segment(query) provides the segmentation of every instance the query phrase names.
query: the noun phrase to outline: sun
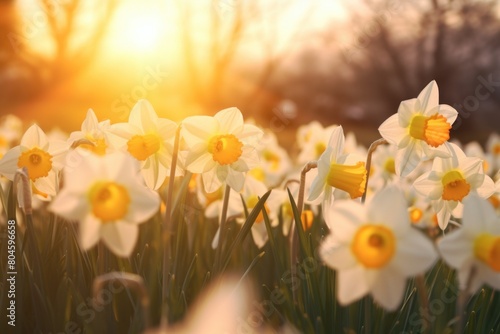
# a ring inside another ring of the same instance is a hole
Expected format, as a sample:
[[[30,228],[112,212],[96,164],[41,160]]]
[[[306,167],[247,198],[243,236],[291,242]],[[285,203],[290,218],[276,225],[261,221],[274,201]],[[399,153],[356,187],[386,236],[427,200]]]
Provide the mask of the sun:
[[[129,4],[118,9],[110,26],[105,43],[105,47],[107,52],[131,55],[145,55],[154,53],[158,51],[165,37],[166,27],[165,16],[162,12],[155,9],[155,8]]]

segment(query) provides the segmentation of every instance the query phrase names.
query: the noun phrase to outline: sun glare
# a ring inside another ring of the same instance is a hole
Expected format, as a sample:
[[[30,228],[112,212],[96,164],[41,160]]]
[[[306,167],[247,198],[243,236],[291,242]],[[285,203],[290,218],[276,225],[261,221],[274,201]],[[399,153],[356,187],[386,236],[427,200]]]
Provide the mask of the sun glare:
[[[145,54],[150,54],[158,50],[165,34],[166,26],[163,13],[150,8],[145,9],[137,6],[126,6],[118,10],[110,27],[106,42],[106,46],[110,52],[117,53],[123,53],[140,55]]]

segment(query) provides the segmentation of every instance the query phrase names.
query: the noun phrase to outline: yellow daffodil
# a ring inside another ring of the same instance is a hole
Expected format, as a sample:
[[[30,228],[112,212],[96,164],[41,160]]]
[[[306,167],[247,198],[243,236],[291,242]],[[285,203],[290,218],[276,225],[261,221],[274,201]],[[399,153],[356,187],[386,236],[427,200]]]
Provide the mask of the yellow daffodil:
[[[82,142],[78,146],[99,155],[104,155],[109,149],[109,142],[107,136],[107,131],[109,131],[111,121],[107,120],[99,122],[93,110],[89,109],[87,112],[86,117],[81,126],[81,130],[72,132],[69,137],[68,142],[70,145],[81,140],[86,140],[91,143]]]
[[[30,179],[32,192],[41,199],[48,200],[57,193],[58,185],[58,173],[64,165],[64,160],[69,146],[63,141],[49,141],[41,128],[34,123],[25,133],[21,139],[20,145],[14,147],[7,152],[0,161],[0,173],[10,180],[13,180],[16,172],[19,168],[26,168]]]
[[[495,289],[500,290],[500,224],[499,219],[489,202],[475,194],[472,194],[464,200],[464,210],[461,228],[453,231],[445,235],[438,243],[438,248],[441,253],[444,260],[449,266],[457,270],[461,289],[465,289],[470,276],[469,294],[473,293],[479,289],[485,283]],[[470,278],[473,267],[474,272]]]
[[[433,80],[421,92],[418,97],[401,102],[397,113],[390,117],[379,127],[379,131],[383,138],[390,143],[398,146],[398,150],[395,161],[395,170],[397,175],[404,177],[408,176],[418,165],[422,161],[438,157],[449,157],[450,154],[444,144],[449,138],[449,131],[458,114],[456,110],[448,105],[438,104],[439,93],[437,83]]]
[[[436,158],[433,163],[432,170],[422,175],[415,181],[414,186],[417,192],[431,200],[434,209],[437,215],[439,227],[444,230],[447,226],[452,213],[456,217],[460,217],[463,209],[462,200],[468,195],[473,192],[477,192],[482,198],[487,198],[493,194],[494,188],[494,184],[491,178],[484,174],[483,169],[483,160],[473,157],[467,157],[463,151],[456,145],[452,143],[448,143],[449,149],[452,154],[451,158]]]
[[[395,311],[400,304],[404,294],[407,278],[423,273],[432,266],[437,259],[437,254],[431,241],[420,232],[412,227],[409,218],[405,199],[403,193],[397,188],[390,186],[377,193],[369,203],[365,206],[353,201],[337,201],[326,213],[325,217],[332,229],[330,234],[321,245],[320,256],[326,264],[337,271],[337,297],[340,305],[347,305],[370,293],[376,302],[386,310]]]
[[[148,187],[152,189],[158,189],[163,183],[170,172],[173,150],[173,143],[177,127],[176,123],[170,120],[158,117],[151,104],[146,100],[139,100],[133,108],[129,117],[128,123],[118,123],[111,126],[109,138],[113,146],[120,150],[128,152],[133,157],[140,162],[141,172]],[[182,161],[178,161],[176,171],[176,175],[182,175]]]
[[[206,116],[194,116],[186,118],[182,123],[182,137],[186,144],[188,151],[186,159],[186,169],[193,173],[201,173],[205,190],[210,193],[217,190],[222,184],[226,184],[236,191],[240,191],[244,187],[245,173],[257,166],[259,159],[255,147],[263,134],[255,125],[244,124],[242,113],[236,108],[228,108],[217,113],[214,117]]]
[[[89,154],[76,168],[64,170],[65,185],[49,207],[51,211],[68,220],[80,222],[80,235],[79,239],[82,249],[87,250],[94,246],[100,238],[118,256],[126,257],[130,255],[135,245],[138,235],[138,224],[143,223],[159,210],[160,200],[157,193],[145,187],[140,176],[138,162],[120,151],[103,156]]]
[[[337,126],[332,133],[326,149],[320,157],[318,161],[317,175],[312,183],[308,199],[309,201],[313,201],[323,194],[323,198],[326,207],[330,205],[334,198],[343,197],[347,194],[354,199],[362,196],[366,182],[366,173],[364,159],[356,155],[344,153],[344,136],[342,126]]]

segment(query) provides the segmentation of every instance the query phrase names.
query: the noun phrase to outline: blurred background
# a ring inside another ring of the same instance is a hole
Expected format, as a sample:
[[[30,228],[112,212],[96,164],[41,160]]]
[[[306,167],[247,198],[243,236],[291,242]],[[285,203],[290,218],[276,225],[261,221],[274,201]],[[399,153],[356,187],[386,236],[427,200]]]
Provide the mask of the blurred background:
[[[491,131],[500,131],[500,14],[498,1],[432,0],[141,0],[0,0],[0,116],[13,113],[28,123],[37,122],[46,132],[56,126],[68,132],[79,129],[87,110],[92,107],[100,121],[109,118],[113,122],[126,121],[130,110],[138,99],[149,98],[159,115],[178,121],[189,115],[212,114],[231,105],[240,108],[246,117],[253,117],[262,126],[277,132],[282,142],[293,140],[296,127],[316,119],[324,125],[340,123],[366,144],[378,138],[377,128],[387,117],[396,112],[401,101],[415,96],[434,78],[440,88],[440,102],[454,106],[460,113],[451,136],[466,142],[473,139],[483,142]]]

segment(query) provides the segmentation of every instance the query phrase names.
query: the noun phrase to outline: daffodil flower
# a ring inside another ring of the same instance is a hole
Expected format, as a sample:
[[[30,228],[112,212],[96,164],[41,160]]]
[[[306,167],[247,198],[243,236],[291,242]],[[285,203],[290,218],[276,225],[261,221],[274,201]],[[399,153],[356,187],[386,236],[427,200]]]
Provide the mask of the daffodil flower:
[[[415,181],[414,186],[417,192],[421,195],[430,199],[437,216],[439,226],[444,230],[447,226],[452,213],[456,217],[461,217],[463,207],[462,200],[472,192],[477,192],[482,198],[487,198],[493,194],[494,190],[494,184],[491,178],[484,174],[483,169],[483,160],[473,157],[467,157],[463,151],[456,145],[452,143],[448,143],[449,149],[452,154],[451,158],[436,158],[433,163],[432,170],[422,175]]]
[[[248,177],[245,182],[244,188],[241,192],[241,196],[249,212],[256,206],[259,200],[268,190],[264,183],[257,180],[252,177]],[[273,190],[266,201],[263,208],[266,212],[270,221],[271,226],[275,227],[279,224],[278,217],[279,209],[285,198],[287,197],[284,191],[277,189],[273,189]],[[264,220],[263,212],[260,212],[255,221],[251,229],[252,238],[258,248],[262,248],[264,246],[268,239],[267,229]],[[243,224],[245,220],[243,219],[236,220],[241,224]]]
[[[304,164],[317,159],[325,152],[328,144],[329,137],[334,129],[338,127],[337,125],[332,125],[325,128],[318,122],[314,121],[309,124],[299,128],[297,134],[297,141],[301,149],[297,161],[300,164]]]
[[[320,256],[327,265],[337,271],[337,297],[340,304],[347,305],[370,293],[376,302],[386,310],[395,311],[400,304],[404,294],[407,278],[423,273],[431,267],[438,257],[432,242],[419,231],[411,227],[407,209],[406,200],[400,190],[391,186],[379,191],[366,206],[353,201],[337,201],[326,213],[325,219],[332,228],[331,233],[320,246]]]
[[[1,118],[0,123],[0,158],[12,147],[17,144],[22,135],[22,124],[21,120],[17,117],[9,114]]]
[[[245,173],[257,165],[259,160],[255,147],[263,134],[255,125],[244,124],[242,113],[236,108],[228,108],[217,113],[214,117],[206,116],[194,116],[186,118],[182,123],[182,129],[181,133],[188,149],[186,160],[186,169],[193,173],[201,173],[205,189],[208,193],[216,191],[222,184],[226,184],[236,191],[240,191],[243,187],[245,179]]]
[[[286,174],[292,167],[290,159],[287,152],[279,144],[276,135],[271,132],[265,132],[260,144],[257,149],[260,159],[260,165],[253,169],[248,173],[258,180],[264,182],[269,187],[275,187],[283,180]]]
[[[436,82],[432,81],[420,93],[417,98],[402,101],[399,107],[398,112],[390,117],[379,127],[379,131],[383,138],[390,143],[398,146],[398,150],[395,161],[395,166],[396,174],[403,177],[408,176],[418,165],[422,161],[438,157],[444,158],[451,156],[444,144],[449,138],[449,132],[454,121],[456,120],[458,113],[455,109],[448,105],[438,103],[439,94]]]
[[[71,145],[76,142],[83,139],[87,140],[91,143],[80,143],[78,146],[99,155],[104,155],[109,148],[109,143],[107,137],[107,131],[109,131],[111,121],[107,120],[99,122],[93,110],[89,109],[87,112],[86,117],[81,126],[81,130],[72,132],[69,137],[68,142]]]
[[[177,127],[176,123],[170,120],[158,117],[151,104],[146,100],[139,100],[133,108],[129,116],[128,123],[118,123],[111,126],[109,138],[113,146],[122,151],[126,151],[140,163],[141,171],[147,186],[152,189],[157,189],[162,185],[169,174],[172,160],[174,139]],[[182,175],[183,173],[181,160],[176,167],[176,175]]]
[[[158,211],[160,203],[159,194],[145,187],[139,172],[138,163],[131,157],[121,152],[116,152],[103,156],[89,155],[77,166],[73,169],[64,169],[65,185],[49,207],[51,211],[60,216],[71,221],[80,221],[80,234],[79,239],[82,249],[87,250],[94,246],[100,238],[117,256],[126,257],[130,255],[135,245],[139,231],[137,225],[144,222]]]
[[[51,196],[55,195],[58,189],[58,172],[63,168],[64,164],[65,156],[68,150],[68,145],[63,141],[49,141],[43,131],[38,125],[34,124],[26,131],[21,140],[20,144],[7,151],[0,161],[0,173],[12,181],[18,168],[26,168],[32,185],[31,189],[34,194],[39,196],[40,199],[49,200]]]
[[[346,193],[353,199],[363,196],[366,180],[366,175],[365,164],[360,157],[354,154],[344,154],[344,140],[343,127],[339,126],[333,130],[327,147],[318,160],[317,175],[312,184],[309,195],[308,200],[313,201],[323,194],[324,207],[328,207],[334,198],[345,197]]]
[[[473,293],[479,289],[485,283],[495,289],[500,290],[500,222],[492,206],[484,199],[473,193],[464,200],[464,209],[462,223],[462,227],[447,234],[438,242],[438,248],[443,258],[448,265],[458,271],[458,275],[460,286],[462,290],[468,288],[468,293]],[[470,284],[467,288],[467,281],[468,283],[470,277]],[[473,268],[474,273],[470,276]]]

